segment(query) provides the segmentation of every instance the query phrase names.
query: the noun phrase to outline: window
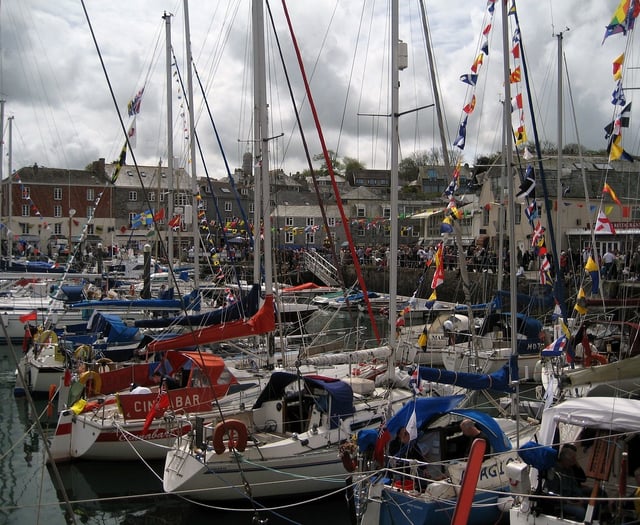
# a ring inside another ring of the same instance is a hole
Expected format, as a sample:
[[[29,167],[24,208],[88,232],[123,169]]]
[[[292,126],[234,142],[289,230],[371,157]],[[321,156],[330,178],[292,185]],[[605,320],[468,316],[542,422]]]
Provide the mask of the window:
[[[190,203],[189,202],[188,194],[183,192],[174,195],[174,205],[177,206],[185,206]]]
[[[289,231],[286,231],[285,234],[285,244],[293,244],[294,242],[295,237],[293,232]]]
[[[133,224],[134,221],[138,215],[137,213],[133,212],[129,212],[129,225]]]
[[[292,217],[286,217],[285,220],[285,226],[290,227],[294,226],[294,218]]]
[[[150,202],[154,202],[155,200],[156,193],[154,192],[149,192],[148,195],[148,199]]]
[[[225,202],[224,205],[224,211],[227,212],[232,212],[233,210],[233,206],[232,202]]]
[[[253,202],[252,201],[249,205],[249,213],[253,214],[254,213],[254,209],[255,207]]]
[[[632,206],[631,214],[632,216],[631,218],[635,220],[640,220],[640,206]]]
[[[94,218],[93,217],[95,212],[95,208],[92,206],[88,206],[86,211],[86,215],[88,219]]]
[[[95,197],[94,196],[94,189],[92,188],[88,188],[87,191],[87,200],[90,201],[94,201]]]
[[[329,227],[335,227],[336,223],[336,218],[334,217],[327,217],[327,222]]]
[[[315,242],[315,235],[312,233],[307,233],[305,236],[305,243],[308,245],[313,245]]]
[[[62,201],[62,188],[58,187],[55,187],[54,190],[54,200],[60,201],[61,199]]]
[[[30,216],[30,205],[28,204],[23,204],[22,207],[22,215],[23,217],[27,217]]]
[[[314,217],[307,217],[306,220],[306,226],[314,226]]]
[[[22,199],[25,200],[29,200],[30,198],[30,188],[26,186],[23,186],[22,193]]]
[[[361,227],[358,227],[356,231],[356,236],[359,237],[364,237],[366,233],[366,232],[365,228]]]
[[[382,210],[383,214],[383,218],[388,219],[392,218],[391,217],[391,208],[388,206],[384,206]]]
[[[356,208],[356,214],[357,218],[365,218],[366,216],[366,210],[364,205],[357,205]]]
[[[198,204],[198,208],[201,210],[207,210],[207,201],[203,199],[201,200],[200,200]]]
[[[62,217],[62,206],[60,205],[54,205],[54,217],[58,218],[61,217]]]
[[[31,226],[27,223],[20,223],[21,233],[22,235],[26,235],[29,234],[29,226]]]
[[[129,191],[129,201],[132,202],[137,201],[137,191]]]
[[[514,223],[517,225],[521,224],[521,220],[523,212],[522,209],[522,205],[518,203],[515,204],[515,209],[514,214],[515,212]]]
[[[54,235],[61,235],[62,233],[62,227],[61,223],[55,223],[54,226]]]
[[[165,194],[164,192],[160,192],[159,197],[159,202],[164,202],[165,200]]]
[[[89,235],[93,235],[94,233],[94,224],[87,224],[86,227],[86,233]]]

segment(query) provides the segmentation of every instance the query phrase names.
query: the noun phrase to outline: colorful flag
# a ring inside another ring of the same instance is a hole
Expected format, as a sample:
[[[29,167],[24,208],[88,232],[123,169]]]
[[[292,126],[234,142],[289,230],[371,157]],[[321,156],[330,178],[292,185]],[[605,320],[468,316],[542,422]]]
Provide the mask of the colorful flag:
[[[520,191],[517,193],[516,198],[523,201],[526,197],[535,198],[535,188],[536,184],[534,168],[529,164],[526,169],[525,176],[525,180],[521,183],[520,187]]]
[[[512,54],[515,60],[520,58],[520,44],[518,41],[513,47],[511,51]]]
[[[143,86],[138,92],[133,99],[128,102],[127,108],[129,116],[133,116],[139,113],[141,108],[141,102],[144,90]]]
[[[154,221],[158,222],[164,220],[165,216],[165,208],[161,208],[154,214],[153,219]]]
[[[624,60],[624,53],[623,53],[617,57],[613,62],[612,68],[613,70],[613,78],[617,81],[622,79],[622,67]]]
[[[584,268],[589,273],[598,271],[598,266],[592,256],[589,256]]]
[[[551,265],[545,253],[541,258],[540,269],[540,284],[545,285],[552,284],[553,282],[550,271],[551,271]]]
[[[510,74],[510,83],[517,83],[521,81],[521,70],[520,66],[517,66]]]
[[[529,223],[533,225],[533,220],[534,220],[539,217],[538,216],[538,209],[537,204],[535,199],[532,199],[532,200],[528,206],[524,209],[525,216],[526,216]]]
[[[512,112],[516,110],[517,109],[522,109],[523,107],[523,103],[522,94],[517,94],[511,101],[511,110]]]
[[[453,222],[451,218],[446,216],[441,224],[440,231],[440,233],[443,234],[453,233],[454,229],[453,226]]]
[[[478,76],[477,74],[467,74],[460,76],[460,80],[463,82],[468,84],[472,86],[475,86],[477,82]]]
[[[537,246],[539,240],[543,237],[545,230],[545,229],[541,224],[539,220],[532,234],[531,246],[533,247]]]
[[[168,223],[168,226],[173,228],[177,228],[180,227],[181,223],[181,215],[177,214],[179,215],[175,215]]]
[[[584,315],[587,313],[586,300],[586,295],[583,289],[584,288],[580,288],[577,295],[576,302],[574,306],[575,310],[582,315]]]
[[[453,144],[453,146],[457,147],[463,150],[465,146],[466,136],[466,129],[468,116],[466,116],[460,126],[459,130],[458,135]]]
[[[613,16],[610,22],[606,27],[605,33],[603,38],[603,42],[610,36],[614,34],[622,33],[626,35],[627,31],[633,28],[635,19],[638,15],[640,10],[640,6],[637,1],[633,3],[633,9],[631,9],[632,1],[630,0],[621,0],[613,15]]]
[[[618,134],[612,136],[609,142],[607,150],[609,157],[609,161],[618,160],[626,160],[630,162],[634,162],[634,157],[624,150],[622,143],[622,134]]]
[[[631,102],[622,109],[618,118],[614,120],[604,127],[605,133],[605,139],[609,139],[612,134],[619,134],[620,128],[628,128],[630,123],[630,118]]]
[[[440,242],[434,256],[435,264],[435,269],[431,285],[432,290],[435,290],[439,286],[444,283],[444,276],[445,278],[443,259],[443,244],[444,243]]]
[[[626,104],[626,99],[622,85],[622,81],[621,80],[616,84],[616,88],[612,94],[612,99],[611,104],[623,106]]]
[[[604,185],[602,192],[604,193],[608,193],[611,197],[612,199],[617,205],[622,206],[621,202],[617,196],[613,189],[609,184],[605,182]]]
[[[115,184],[119,176],[121,169],[126,163],[127,143],[125,142],[118,160],[115,165],[115,170],[111,177],[111,184]]]
[[[34,310],[26,314],[24,314],[19,317],[19,321],[22,323],[26,323],[30,321],[36,321],[37,319],[37,312],[38,311]]]
[[[492,26],[490,22],[484,29],[483,28],[482,34],[486,36],[490,31]]]
[[[473,95],[470,102],[463,107],[463,111],[468,114],[470,114],[474,111],[476,103],[476,97],[474,93]]]
[[[566,335],[561,335],[542,350],[542,356],[558,356],[563,353],[568,342],[568,339]]]
[[[477,73],[479,67],[483,64],[483,60],[484,54],[480,53],[476,58],[470,69],[473,73]]]
[[[595,232],[606,233],[613,234],[611,235],[616,235],[616,231],[613,225],[604,212],[604,211],[600,210],[597,217],[595,229]]]

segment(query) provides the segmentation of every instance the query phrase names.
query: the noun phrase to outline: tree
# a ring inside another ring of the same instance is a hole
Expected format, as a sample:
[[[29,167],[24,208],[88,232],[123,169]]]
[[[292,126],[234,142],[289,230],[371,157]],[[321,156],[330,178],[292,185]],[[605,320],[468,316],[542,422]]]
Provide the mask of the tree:
[[[343,170],[343,165],[339,160],[336,153],[332,150],[328,150],[329,157],[335,174],[342,174]],[[323,161],[318,171],[321,175],[325,176],[329,174],[328,167],[323,153],[320,153],[313,156],[313,161]]]
[[[359,171],[365,169],[365,165],[360,161],[354,158],[349,157],[345,156],[342,161],[344,168],[344,176],[348,179],[353,178],[354,174]]]

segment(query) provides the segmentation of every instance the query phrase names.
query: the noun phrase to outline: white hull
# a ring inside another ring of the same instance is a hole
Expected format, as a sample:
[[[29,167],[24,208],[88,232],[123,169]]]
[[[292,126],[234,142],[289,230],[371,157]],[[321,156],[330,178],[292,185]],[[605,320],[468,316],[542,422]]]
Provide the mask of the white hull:
[[[459,349],[454,346],[442,350],[442,360],[445,368],[450,371],[463,372],[475,372],[489,374],[493,373],[499,370],[508,362],[511,352],[510,348],[497,349],[489,351],[477,351],[477,357],[472,355],[468,350],[466,345],[460,345]],[[518,364],[521,380],[527,380],[533,378],[535,367],[540,358],[539,354],[533,354],[531,355],[520,355],[518,358]]]
[[[205,465],[199,458],[183,448],[175,448],[168,453],[165,464],[163,487],[166,492],[177,494],[188,494],[200,500],[207,501],[241,500],[247,496],[244,490],[243,478],[251,485],[251,497],[264,498],[330,491],[342,487],[348,474],[345,469],[335,447],[324,448],[323,437],[318,445],[322,447],[311,452],[298,441],[291,441],[273,451],[276,457],[262,459],[257,450],[248,448],[241,456],[242,474],[238,471],[238,464],[229,453],[225,461],[209,462]],[[262,452],[266,455],[271,453],[263,448]]]

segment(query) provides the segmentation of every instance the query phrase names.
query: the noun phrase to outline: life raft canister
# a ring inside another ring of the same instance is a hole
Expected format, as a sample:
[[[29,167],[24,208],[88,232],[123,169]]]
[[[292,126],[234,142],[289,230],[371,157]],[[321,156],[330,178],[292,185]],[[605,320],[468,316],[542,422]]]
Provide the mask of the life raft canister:
[[[213,445],[214,451],[218,454],[223,454],[228,446],[229,450],[234,449],[242,453],[246,448],[247,442],[247,430],[246,426],[242,421],[234,419],[230,419],[217,424],[214,430],[213,441]],[[223,438],[226,433],[228,437],[227,445],[225,445]]]

